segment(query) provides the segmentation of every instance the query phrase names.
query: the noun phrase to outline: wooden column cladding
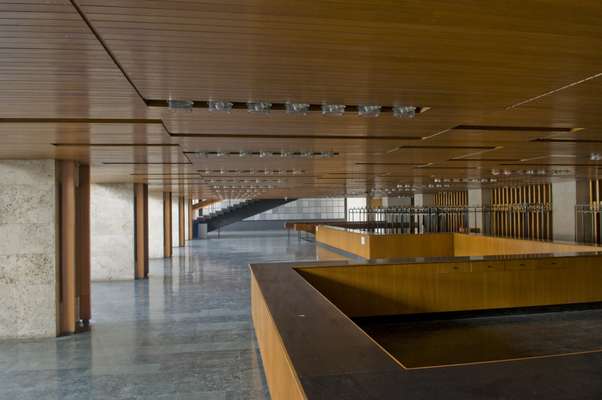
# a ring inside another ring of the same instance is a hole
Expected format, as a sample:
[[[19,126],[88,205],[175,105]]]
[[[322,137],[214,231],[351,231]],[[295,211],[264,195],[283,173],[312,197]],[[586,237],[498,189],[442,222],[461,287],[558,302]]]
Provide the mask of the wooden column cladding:
[[[79,170],[79,183],[77,187],[77,236],[76,251],[77,291],[79,299],[79,319],[84,325],[88,324],[91,318],[91,269],[90,246],[91,242],[90,233],[90,167],[86,165],[80,165]]]
[[[60,217],[60,330],[60,335],[67,335],[75,333],[76,329],[77,314],[76,305],[76,180],[77,176],[76,165],[75,161],[62,161],[60,164],[61,168]]]
[[[164,257],[168,258],[172,256],[173,251],[172,250],[172,193],[165,192],[163,195],[163,214],[164,246]]]
[[[178,236],[179,242],[179,247],[185,247],[185,243],[186,237],[185,239],[186,223],[186,205],[184,196],[178,196],[178,226],[179,232]]]
[[[143,183],[134,183],[135,205],[135,279],[144,279],[148,277],[148,185]]]
[[[187,217],[188,223],[188,234],[187,238],[188,240],[192,240],[194,236],[193,233],[194,225],[193,227],[194,212],[193,207],[192,198],[189,198],[188,201],[188,215],[187,213],[188,219]]]

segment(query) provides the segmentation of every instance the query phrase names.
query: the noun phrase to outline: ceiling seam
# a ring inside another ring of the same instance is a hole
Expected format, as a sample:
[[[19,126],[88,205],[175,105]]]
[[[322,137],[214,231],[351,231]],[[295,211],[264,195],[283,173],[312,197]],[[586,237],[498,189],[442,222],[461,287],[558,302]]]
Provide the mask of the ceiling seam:
[[[80,17],[84,22],[110,58],[115,65],[120,71],[142,101],[148,106],[148,102],[145,98],[141,92],[136,86],[131,78],[125,70],[118,61],[116,57],[102,38],[75,0],[69,0],[72,5]]]

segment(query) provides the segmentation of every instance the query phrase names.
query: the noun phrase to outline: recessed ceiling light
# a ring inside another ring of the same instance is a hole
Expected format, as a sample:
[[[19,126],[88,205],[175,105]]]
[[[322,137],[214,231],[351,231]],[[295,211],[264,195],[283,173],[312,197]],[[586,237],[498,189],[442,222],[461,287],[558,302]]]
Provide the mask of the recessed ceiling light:
[[[358,114],[359,116],[368,117],[378,117],[380,114],[382,106],[378,105],[373,105],[365,104],[363,105],[359,105],[358,108]]]
[[[310,104],[306,103],[299,103],[287,102],[286,105],[286,112],[290,114],[299,114],[306,115],[310,110]]]
[[[416,114],[417,108],[413,106],[393,106],[393,113],[395,117],[400,118],[414,118]]]
[[[233,103],[227,101],[215,100],[210,100],[208,103],[208,111],[213,112],[228,112],[232,111]]]
[[[170,99],[169,101],[168,99],[168,108],[174,110],[192,110],[194,103],[193,101],[189,100],[174,100]]]
[[[337,116],[341,116],[343,115],[345,111],[346,105],[342,104],[325,104],[327,103],[321,105],[323,106],[321,107],[323,116],[324,115]]]
[[[249,102],[247,103],[247,107],[249,112],[258,113],[270,113],[271,108],[273,103],[261,101],[256,101],[258,102]]]

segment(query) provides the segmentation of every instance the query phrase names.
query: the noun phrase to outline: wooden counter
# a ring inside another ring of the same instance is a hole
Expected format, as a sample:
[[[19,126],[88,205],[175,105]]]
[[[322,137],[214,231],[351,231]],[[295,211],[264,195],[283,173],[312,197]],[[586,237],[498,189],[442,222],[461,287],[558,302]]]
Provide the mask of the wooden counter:
[[[480,363],[471,363],[446,367],[407,368],[393,358],[359,328],[324,295],[303,278],[296,268],[302,269],[304,274],[319,275],[331,268],[328,279],[335,277],[346,284],[356,280],[370,267],[384,276],[371,285],[378,287],[391,276],[389,268],[404,268],[397,265],[346,265],[343,261],[332,263],[281,263],[252,265],[252,302],[253,318],[268,384],[273,399],[343,399],[350,400],[407,398],[412,399],[515,399],[544,398],[548,400],[576,398],[602,398],[599,375],[602,365],[602,351],[596,351]],[[475,259],[461,260],[478,267],[467,271],[455,268],[455,261],[441,261],[424,275],[439,274],[439,282],[473,274],[475,278],[466,280],[472,285],[478,284],[488,269],[487,262],[496,261],[492,257],[481,264]],[[564,271],[563,257],[544,256],[530,258],[542,260],[541,266],[517,265],[525,276],[535,273],[540,274],[539,279],[531,282],[541,282]],[[516,282],[516,294],[526,291],[545,292],[559,291],[567,294],[573,292],[570,288],[575,282],[558,283],[524,287],[519,278]],[[582,259],[587,270],[596,274],[592,283],[580,282],[598,295],[602,289],[597,268],[602,268],[591,254]],[[355,291],[355,303],[372,302],[370,292],[365,299],[357,294],[360,289],[350,283],[350,290]],[[415,284],[421,283],[420,272],[412,269],[412,273],[404,276]],[[404,293],[409,286],[397,286],[395,278],[390,286]],[[343,275],[348,267],[354,279],[348,279]],[[490,271],[492,279],[498,271]]]
[[[316,230],[316,241],[361,257],[367,259],[386,259],[402,257],[441,257],[458,256],[532,254],[549,253],[584,252],[599,251],[598,247],[585,245],[514,239],[457,233],[394,234],[376,234],[338,227],[328,226],[318,226]]]

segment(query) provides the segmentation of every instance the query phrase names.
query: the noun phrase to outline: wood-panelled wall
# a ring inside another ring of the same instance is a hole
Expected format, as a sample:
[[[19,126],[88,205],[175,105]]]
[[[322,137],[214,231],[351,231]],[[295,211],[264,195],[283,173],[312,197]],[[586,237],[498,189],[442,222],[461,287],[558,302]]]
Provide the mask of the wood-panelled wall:
[[[453,191],[449,192],[438,192],[433,195],[433,202],[434,206],[442,208],[450,207],[450,210],[441,217],[446,220],[442,222],[447,226],[449,231],[462,232],[467,231],[466,222],[465,217],[466,213],[460,211],[456,212],[453,211],[454,208],[463,208],[468,206],[468,191]]]
[[[298,268],[299,273],[347,315],[353,317],[395,315],[537,306],[594,302],[602,301],[602,273],[601,258],[596,256],[576,256],[570,257],[560,257],[441,263],[320,267]]]
[[[453,191],[451,192],[438,192],[434,194],[433,198],[433,202],[434,206],[439,207],[464,207],[468,206],[468,191]]]
[[[552,221],[552,184],[538,184],[513,187],[502,187],[493,189],[492,196],[491,227],[493,235],[518,238],[545,240],[553,240]]]

